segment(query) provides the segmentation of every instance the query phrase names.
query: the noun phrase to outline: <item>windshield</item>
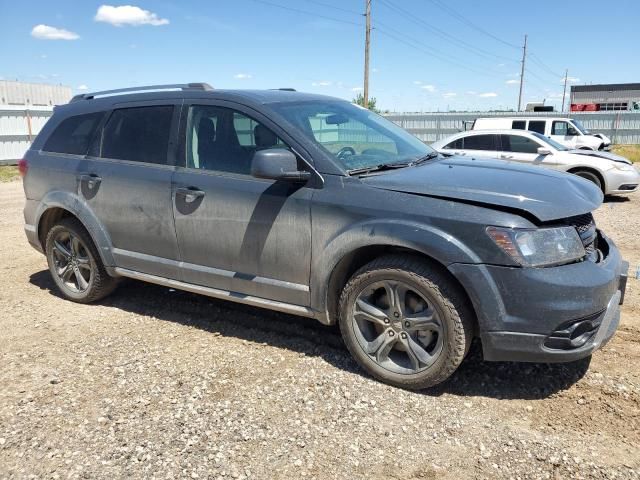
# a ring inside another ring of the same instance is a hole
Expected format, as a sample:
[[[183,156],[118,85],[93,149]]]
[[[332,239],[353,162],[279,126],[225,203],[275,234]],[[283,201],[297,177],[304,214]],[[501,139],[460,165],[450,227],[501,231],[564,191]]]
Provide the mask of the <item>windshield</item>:
[[[301,131],[309,139],[325,150],[347,171],[371,168],[384,164],[397,164],[413,162],[435,152],[432,148],[393,123],[370,111],[347,102],[336,100],[320,100],[303,102],[275,104],[273,108]]]
[[[555,149],[559,151],[566,151],[570,150],[568,148],[552,139],[541,134],[536,132],[530,132],[537,138],[551,146]]]
[[[578,131],[579,131],[584,135],[590,135],[590,131],[583,126],[578,120],[572,119],[571,122],[575,127]]]

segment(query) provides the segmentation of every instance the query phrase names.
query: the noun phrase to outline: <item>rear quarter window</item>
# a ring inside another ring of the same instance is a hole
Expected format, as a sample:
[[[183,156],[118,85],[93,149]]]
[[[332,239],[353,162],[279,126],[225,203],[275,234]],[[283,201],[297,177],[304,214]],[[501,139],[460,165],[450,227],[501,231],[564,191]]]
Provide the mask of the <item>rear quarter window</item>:
[[[54,130],[47,140],[42,148],[43,151],[49,152],[80,155],[86,155],[90,143],[103,116],[104,112],[93,113],[73,116],[62,121]]]

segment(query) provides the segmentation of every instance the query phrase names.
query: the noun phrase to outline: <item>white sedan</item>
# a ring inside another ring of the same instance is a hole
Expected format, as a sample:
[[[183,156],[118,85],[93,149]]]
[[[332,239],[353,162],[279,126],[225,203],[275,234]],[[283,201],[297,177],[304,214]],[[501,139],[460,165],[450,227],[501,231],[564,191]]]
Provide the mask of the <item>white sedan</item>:
[[[640,174],[629,160],[623,157],[609,152],[584,150],[570,150],[551,139],[535,132],[520,130],[479,130],[459,133],[433,143],[432,147],[444,155],[466,156],[472,158],[497,158],[511,162],[542,166],[575,174],[593,182],[606,194],[625,194],[635,191],[640,183]]]

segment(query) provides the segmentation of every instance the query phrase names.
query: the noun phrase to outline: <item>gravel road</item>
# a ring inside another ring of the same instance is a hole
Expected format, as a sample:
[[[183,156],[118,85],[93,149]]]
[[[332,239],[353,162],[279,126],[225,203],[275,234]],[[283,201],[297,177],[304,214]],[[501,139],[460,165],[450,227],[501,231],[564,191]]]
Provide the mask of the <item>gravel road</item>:
[[[590,360],[566,365],[498,363],[482,362],[477,344],[456,374],[440,388],[420,393],[407,392],[378,383],[362,374],[342,346],[337,330],[304,319],[256,309],[132,281],[124,282],[115,294],[97,305],[81,305],[62,300],[54,290],[44,258],[27,245],[22,229],[23,195],[20,182],[0,183],[0,478],[114,478],[399,479],[534,478],[640,478],[640,282],[631,278],[621,326],[614,340]],[[597,213],[597,222],[621,247],[633,270],[640,262],[640,194],[627,201],[608,201]]]

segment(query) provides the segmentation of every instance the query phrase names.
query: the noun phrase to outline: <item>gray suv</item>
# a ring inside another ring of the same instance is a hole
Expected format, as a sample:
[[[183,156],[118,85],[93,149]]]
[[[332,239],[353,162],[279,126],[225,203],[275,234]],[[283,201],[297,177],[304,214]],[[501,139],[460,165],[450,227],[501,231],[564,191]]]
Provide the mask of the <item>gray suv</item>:
[[[491,160],[445,158],[402,129],[378,115],[343,100],[286,90],[252,91],[215,90],[203,83],[126,89],[75,96],[69,104],[58,107],[23,159],[26,235],[31,245],[45,254],[55,283],[65,297],[76,302],[94,302],[111,293],[122,276],[219,298],[313,318],[325,324],[339,324],[346,345],[359,364],[373,376],[392,385],[415,389],[432,386],[448,378],[462,362],[473,338],[479,336],[485,360],[564,362],[586,357],[609,340],[617,328],[628,268],[612,241],[596,228],[591,212],[601,204],[603,194],[589,182],[572,175]]]

